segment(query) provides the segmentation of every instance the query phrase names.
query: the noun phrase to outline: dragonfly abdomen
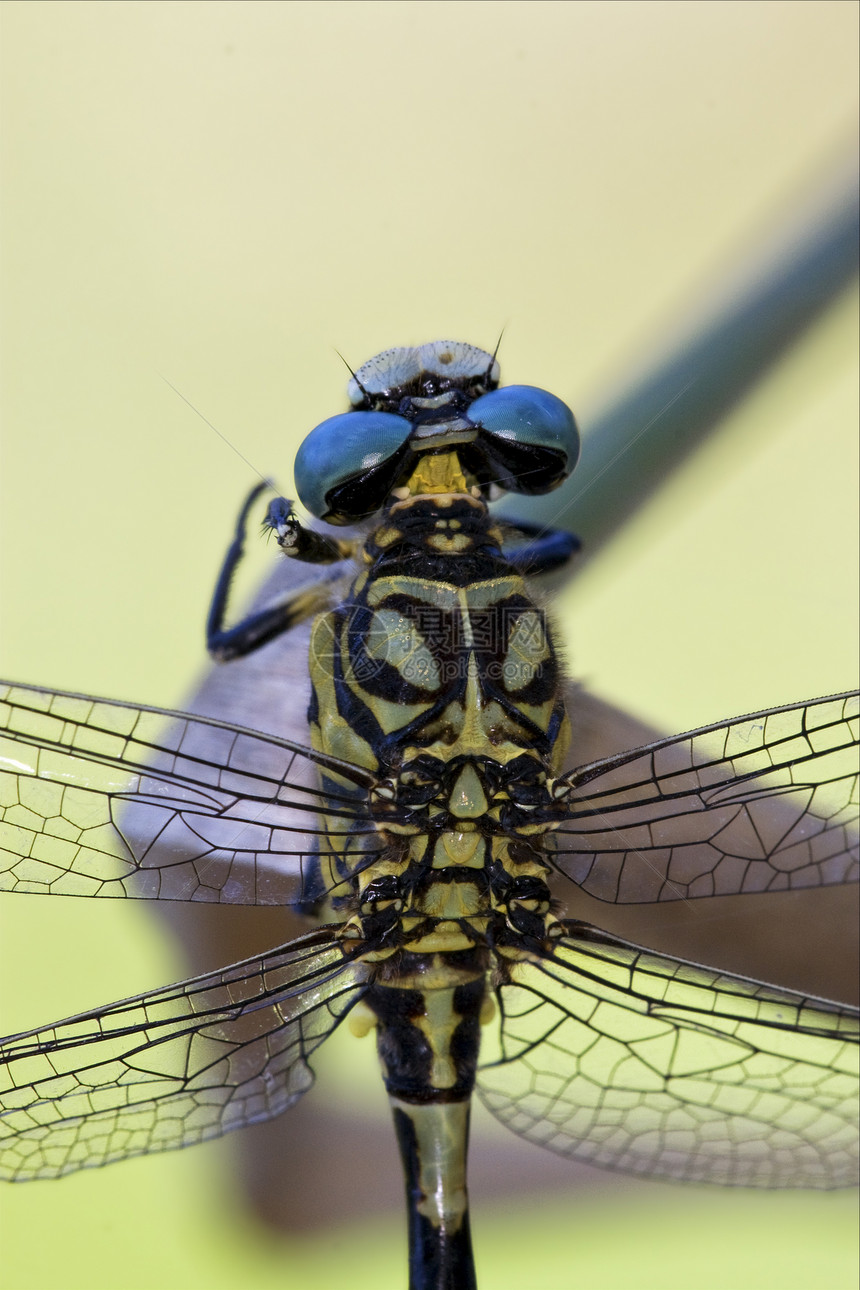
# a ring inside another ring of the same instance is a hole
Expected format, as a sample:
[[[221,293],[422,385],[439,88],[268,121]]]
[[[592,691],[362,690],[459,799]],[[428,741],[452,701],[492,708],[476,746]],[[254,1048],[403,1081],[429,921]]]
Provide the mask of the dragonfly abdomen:
[[[485,944],[464,952],[428,954],[403,953],[380,967],[378,978],[367,990],[362,1001],[362,1016],[376,1027],[378,1048],[405,1176],[410,1252],[410,1290],[471,1290],[475,1283],[470,1234],[466,1174],[470,1105],[476,1075],[481,1023],[493,1011],[487,997],[488,951]]]

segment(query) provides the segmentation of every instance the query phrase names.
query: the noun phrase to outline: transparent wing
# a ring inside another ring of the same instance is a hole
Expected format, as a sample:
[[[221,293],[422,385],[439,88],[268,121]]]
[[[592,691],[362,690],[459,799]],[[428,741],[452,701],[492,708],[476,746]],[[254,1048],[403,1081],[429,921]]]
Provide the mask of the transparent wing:
[[[658,955],[585,925],[572,923],[550,958],[515,968],[514,983],[500,988],[500,1047],[478,1074],[478,1092],[488,1108],[514,1132],[559,1154],[624,1171],[726,1185],[829,1188],[857,1183],[858,1010]]]
[[[0,1175],[13,1181],[53,1177],[135,1155],[184,1147],[281,1113],[314,1082],[306,1058],[330,1034],[363,991],[366,969],[347,961],[328,929],[322,929],[288,946],[221,970],[3,1040],[0,1044]]]
[[[655,742],[634,751],[596,762],[562,778],[569,791],[570,812],[557,832],[556,867],[594,897],[616,903],[661,901],[838,884],[858,880],[858,695],[853,693],[765,711]]]
[[[0,696],[0,890],[82,896],[111,896],[243,904],[283,904],[293,898],[307,858],[313,853],[317,816],[328,812],[316,784],[319,769],[335,763],[286,740],[201,717],[23,686],[3,685]],[[348,845],[357,846],[372,830],[364,806],[366,774],[336,765],[356,782],[355,796],[344,799],[337,813],[353,820]]]

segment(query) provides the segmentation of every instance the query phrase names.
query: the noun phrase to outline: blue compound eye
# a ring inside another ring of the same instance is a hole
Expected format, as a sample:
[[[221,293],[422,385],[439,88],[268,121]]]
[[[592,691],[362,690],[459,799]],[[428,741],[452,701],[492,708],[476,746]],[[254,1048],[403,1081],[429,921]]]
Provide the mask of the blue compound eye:
[[[481,396],[470,405],[467,415],[470,421],[482,427],[481,444],[493,468],[496,483],[511,491],[530,494],[547,492],[559,485],[574,469],[579,455],[579,435],[573,415],[565,403],[547,391],[532,386],[508,386]]]
[[[346,524],[372,514],[382,506],[390,490],[390,481],[399,473],[413,427],[406,418],[380,411],[356,411],[333,416],[319,425],[306,437],[298,451],[295,464],[295,481],[298,494],[305,507],[315,516],[335,524]]]

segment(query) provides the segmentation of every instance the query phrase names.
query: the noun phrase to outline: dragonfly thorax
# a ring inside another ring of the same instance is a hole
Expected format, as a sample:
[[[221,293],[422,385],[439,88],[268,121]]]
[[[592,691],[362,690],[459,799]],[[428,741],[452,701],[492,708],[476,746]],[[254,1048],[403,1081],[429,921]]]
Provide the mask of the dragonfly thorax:
[[[502,926],[509,923],[507,907],[489,875],[508,862],[512,843],[529,838],[538,850],[551,824],[552,787],[567,746],[568,726],[561,694],[561,674],[546,617],[504,551],[502,535],[481,498],[449,495],[412,497],[392,504],[364,545],[364,568],[341,607],[317,617],[311,638],[311,728],[315,746],[323,753],[365,768],[377,780],[366,801],[375,829],[345,849],[342,840],[353,832],[332,801],[332,822],[319,853],[325,874],[321,887],[339,893],[328,909],[350,913],[350,890],[395,873],[405,920],[410,909],[422,918],[487,920],[498,911]],[[400,939],[412,943],[412,930],[404,925]],[[338,713],[338,719],[319,720],[322,713]],[[522,874],[512,865],[511,880]]]
[[[452,831],[463,833],[478,830],[486,836],[517,834],[535,819],[551,820],[555,801],[555,779],[543,760],[510,744],[496,756],[463,755],[455,742],[443,750],[449,757],[425,749],[408,758],[397,772],[378,783],[371,792],[370,805],[374,818],[383,829],[403,834],[419,831],[432,835]]]

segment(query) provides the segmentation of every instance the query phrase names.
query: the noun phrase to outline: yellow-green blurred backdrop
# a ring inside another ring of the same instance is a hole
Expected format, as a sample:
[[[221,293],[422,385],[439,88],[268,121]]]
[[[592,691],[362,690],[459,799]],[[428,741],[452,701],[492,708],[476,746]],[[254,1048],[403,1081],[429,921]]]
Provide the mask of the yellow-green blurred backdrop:
[[[590,410],[723,286],[723,272],[796,195],[824,183],[853,140],[858,7],[846,2],[684,3],[24,3],[2,4],[3,282],[2,673],[20,680],[170,705],[180,702],[202,662],[202,624],[214,570],[251,471],[167,386],[166,376],[254,465],[289,489],[294,445],[309,428],[341,407],[345,374],[334,347],[355,365],[385,346],[450,336],[492,348],[502,325],[505,378],[545,386],[572,402],[587,433]],[[564,605],[571,667],[601,693],[670,729],[849,686],[856,678],[856,329],[854,298],[836,304],[655,504],[584,575]],[[220,1144],[47,1184],[5,1190],[0,1197],[0,1281],[5,1289],[173,1290],[404,1285],[403,1237],[399,1213],[285,1244],[264,1237],[243,1217],[227,1176],[229,1152]],[[854,1284],[851,1197],[717,1194],[601,1178],[591,1188],[472,1205],[482,1286],[722,1287]],[[147,912],[107,903],[11,898],[2,906],[2,1031],[23,1028],[167,981],[179,968]],[[344,1100],[349,1081],[333,1072],[332,1085]]]

